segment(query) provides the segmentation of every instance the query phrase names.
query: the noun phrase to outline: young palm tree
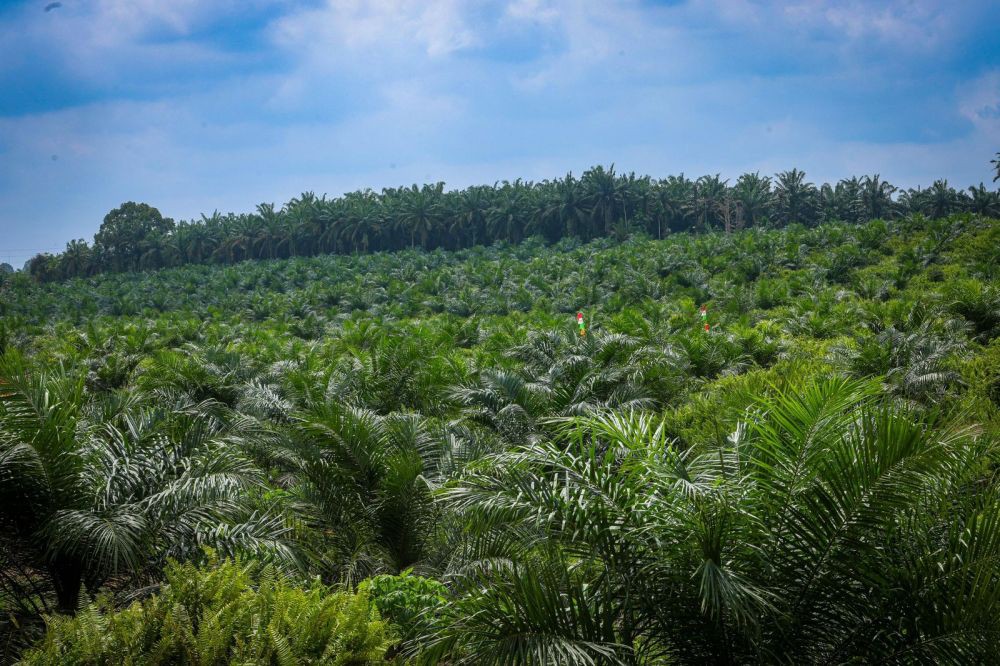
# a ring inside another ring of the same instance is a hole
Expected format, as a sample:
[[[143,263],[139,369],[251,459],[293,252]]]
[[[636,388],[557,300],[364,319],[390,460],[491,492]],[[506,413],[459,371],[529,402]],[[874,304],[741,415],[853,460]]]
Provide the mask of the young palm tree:
[[[647,415],[614,413],[560,421],[561,436],[552,443],[529,444],[472,467],[443,492],[442,500],[465,524],[464,563],[449,572],[457,597],[428,638],[434,656],[460,663],[648,663],[849,662],[856,659],[936,663],[988,660],[1000,633],[998,577],[992,562],[1000,553],[997,493],[969,494],[980,473],[975,462],[988,446],[967,432],[942,429],[878,398],[878,384],[828,380],[798,391],[762,399],[726,440],[688,451],[668,439],[662,423]]]
[[[420,562],[424,555],[424,545],[432,533],[433,508],[427,479],[434,479],[442,441],[432,436],[424,420],[417,415],[401,414],[379,415],[364,409],[326,402],[294,416],[292,433],[262,450],[282,469],[281,483],[291,495],[293,506],[314,534],[309,540],[315,561],[323,572],[334,579],[354,585],[373,574],[399,572]]]
[[[40,372],[12,353],[0,359],[0,375],[4,388],[0,400],[0,523],[15,536],[33,566],[48,572],[60,612],[75,612],[82,581],[95,590],[110,576],[137,575],[149,569],[158,571],[167,557],[197,557],[202,546],[211,545],[230,553],[242,550],[275,555],[290,561],[292,554],[282,540],[286,530],[280,518],[255,512],[247,501],[249,492],[262,487],[263,478],[249,460],[238,453],[246,438],[253,436],[254,426],[237,419],[227,423],[214,416],[211,405],[177,404],[163,410],[141,408],[135,402],[110,400],[105,404],[85,404],[82,379],[61,373]]]

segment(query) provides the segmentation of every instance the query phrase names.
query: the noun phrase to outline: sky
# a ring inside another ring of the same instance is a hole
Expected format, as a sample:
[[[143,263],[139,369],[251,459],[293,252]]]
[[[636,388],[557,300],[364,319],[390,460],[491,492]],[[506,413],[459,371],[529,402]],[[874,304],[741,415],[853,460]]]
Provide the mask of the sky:
[[[553,178],[601,164],[650,176],[720,174],[731,181],[748,170],[770,174],[797,166],[815,183],[877,172],[900,187],[926,186],[940,177],[960,187],[992,181],[990,161],[1000,146],[1000,2],[907,0],[861,1],[648,0],[316,0],[309,2],[249,0],[0,0],[0,261],[19,266],[39,251],[59,251],[73,238],[91,239],[108,211],[129,200],[149,203],[176,220],[200,218],[201,213],[251,211],[260,202],[282,203],[306,190],[335,197],[347,191],[442,181],[451,189],[503,180]]]

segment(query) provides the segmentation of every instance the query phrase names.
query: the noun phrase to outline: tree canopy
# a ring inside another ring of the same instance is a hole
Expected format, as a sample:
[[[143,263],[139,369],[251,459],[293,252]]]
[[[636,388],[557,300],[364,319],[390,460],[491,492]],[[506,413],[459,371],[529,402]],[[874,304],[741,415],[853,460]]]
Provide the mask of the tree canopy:
[[[597,166],[580,175],[535,182],[518,180],[449,191],[440,183],[354,192],[333,199],[307,192],[279,207],[269,203],[259,204],[253,214],[214,214],[175,225],[149,205],[127,202],[107,215],[91,246],[81,239],[71,241],[59,256],[39,255],[28,264],[27,271],[38,280],[49,281],[102,273],[213,263],[229,264],[245,260],[402,250],[415,248],[452,250],[499,242],[516,243],[534,235],[553,243],[571,236],[585,241],[601,237],[623,238],[638,232],[658,239],[675,232],[772,228],[798,223],[811,227],[836,221],[859,223],[874,219],[897,219],[919,214],[937,219],[968,210],[984,216],[1000,216],[1000,193],[981,184],[962,191],[941,180],[924,189],[900,190],[877,174],[816,186],[797,168],[770,177],[745,173],[731,184],[715,173],[692,180],[683,175],[657,179]]]
[[[111,270],[135,270],[143,265],[156,267],[162,264],[160,256],[166,236],[174,229],[174,222],[169,218],[163,218],[159,210],[147,204],[130,201],[111,211],[106,215],[94,239],[94,249]],[[75,241],[68,246],[64,256],[74,271],[86,270],[85,247],[80,247],[81,241]]]

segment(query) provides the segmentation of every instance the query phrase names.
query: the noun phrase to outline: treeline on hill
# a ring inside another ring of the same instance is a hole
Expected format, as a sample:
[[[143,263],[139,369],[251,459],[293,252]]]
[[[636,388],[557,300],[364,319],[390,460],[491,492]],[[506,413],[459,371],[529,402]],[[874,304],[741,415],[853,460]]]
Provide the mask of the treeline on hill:
[[[793,222],[809,226],[834,221],[857,223],[873,219],[891,219],[917,213],[938,219],[959,211],[1000,217],[1000,194],[981,183],[962,192],[941,179],[928,188],[901,191],[878,176],[854,177],[818,187],[806,180],[804,172],[794,169],[769,177],[756,173],[742,174],[732,186],[717,175],[690,180],[682,175],[659,180],[597,167],[585,171],[580,179],[572,176],[538,183],[518,181],[445,192],[444,183],[351,193],[331,200],[307,192],[278,209],[272,204],[260,204],[254,214],[214,214],[199,221],[175,223],[147,204],[126,203],[106,216],[91,246],[82,239],[71,241],[63,253],[37,255],[25,267],[36,280],[49,281],[107,272],[141,270],[201,263],[233,263],[244,260],[422,248],[459,249],[501,240],[512,244],[537,234],[551,243],[569,235],[587,240],[604,236],[623,238],[640,230],[654,238],[681,231],[783,226]]]
[[[117,273],[41,285],[21,275],[0,284],[0,650],[29,664],[408,663],[501,664],[990,663],[1000,640],[1000,220],[970,214],[674,235],[664,238],[530,240],[464,249],[305,257],[227,266],[189,265],[140,275]],[[575,311],[586,314],[587,335],[576,332]],[[710,331],[700,325],[700,304],[708,305]]]

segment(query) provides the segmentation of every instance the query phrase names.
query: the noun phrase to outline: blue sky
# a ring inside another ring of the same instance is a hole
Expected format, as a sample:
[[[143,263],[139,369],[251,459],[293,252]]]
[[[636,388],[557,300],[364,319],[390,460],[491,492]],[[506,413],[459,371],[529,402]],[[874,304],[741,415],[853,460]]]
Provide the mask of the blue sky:
[[[62,0],[60,7],[44,11],[50,0],[0,2],[0,260],[19,265],[38,250],[59,250],[71,238],[91,239],[106,212],[127,199],[150,203],[177,220],[214,211],[250,211],[258,202],[283,202],[305,190],[336,196],[346,191],[443,180],[450,188],[514,178],[546,179],[601,163],[649,175],[720,173],[731,180],[746,170],[772,173],[795,166],[817,182],[876,172],[901,186],[926,185],[940,176],[959,186],[991,181],[989,161],[1000,145],[1000,2],[794,0],[780,4],[747,0],[636,1],[510,0],[505,2],[316,0],[312,2],[241,0]]]

